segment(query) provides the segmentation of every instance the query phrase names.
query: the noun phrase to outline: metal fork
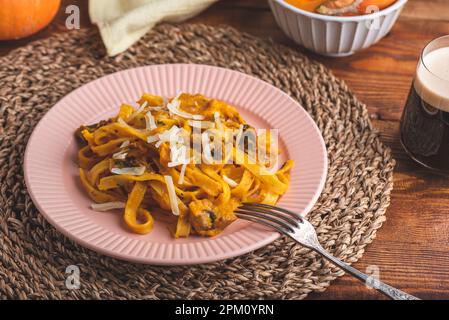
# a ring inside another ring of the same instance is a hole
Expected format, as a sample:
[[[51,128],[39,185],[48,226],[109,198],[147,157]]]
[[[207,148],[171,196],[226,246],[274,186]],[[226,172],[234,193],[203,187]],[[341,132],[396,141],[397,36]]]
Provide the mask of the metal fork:
[[[245,203],[234,212],[238,218],[262,224],[276,230],[282,234],[289,236],[300,244],[315,251],[334,264],[357,278],[367,284],[369,284],[377,290],[395,300],[419,300],[419,299],[402,291],[392,287],[359,271],[333,256],[329,253],[320,245],[315,229],[307,220],[295,213],[286,209],[264,204],[254,203]]]

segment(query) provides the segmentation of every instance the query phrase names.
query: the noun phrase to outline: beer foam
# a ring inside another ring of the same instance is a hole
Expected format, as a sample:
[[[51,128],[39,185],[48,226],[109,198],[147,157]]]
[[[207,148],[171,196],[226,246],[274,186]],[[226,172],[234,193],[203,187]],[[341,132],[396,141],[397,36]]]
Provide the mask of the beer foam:
[[[415,89],[420,97],[427,103],[432,106],[446,112],[449,112],[449,47],[443,47],[435,50],[427,54],[423,59],[424,65],[420,62],[414,84]]]

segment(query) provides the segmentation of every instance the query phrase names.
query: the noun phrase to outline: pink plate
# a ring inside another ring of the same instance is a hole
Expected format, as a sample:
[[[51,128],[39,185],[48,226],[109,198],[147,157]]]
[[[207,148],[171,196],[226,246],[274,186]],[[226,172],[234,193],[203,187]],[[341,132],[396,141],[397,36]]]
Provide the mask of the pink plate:
[[[26,184],[32,199],[39,210],[52,225],[65,235],[82,245],[106,255],[135,262],[163,265],[180,265],[204,263],[234,257],[257,249],[275,240],[280,235],[258,225],[244,221],[236,221],[218,236],[211,238],[191,237],[184,239],[173,239],[163,222],[156,222],[153,231],[147,235],[133,234],[124,227],[119,213],[91,211],[90,206],[91,202],[80,186],[76,161],[77,146],[74,137],[75,130],[82,124],[89,124],[116,114],[121,103],[136,101],[144,91],[164,96],[174,96],[179,92],[201,93],[206,96],[224,100],[237,107],[245,119],[256,128],[277,128],[281,140],[283,159],[290,158],[296,162],[292,172],[290,188],[281,200],[280,205],[304,215],[312,208],[323,188],[327,170],[327,157],[325,145],[318,128],[304,109],[286,94],[269,84],[242,73],[212,66],[187,64],[147,66],[115,73],[91,82],[72,92],[55,105],[43,118],[34,130],[27,147],[24,166]]]

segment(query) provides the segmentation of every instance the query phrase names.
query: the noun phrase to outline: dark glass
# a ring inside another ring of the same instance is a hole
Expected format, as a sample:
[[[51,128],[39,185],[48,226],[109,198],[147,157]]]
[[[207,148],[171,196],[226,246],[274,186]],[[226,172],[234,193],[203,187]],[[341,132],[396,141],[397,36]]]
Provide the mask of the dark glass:
[[[401,122],[401,141],[408,154],[416,161],[429,168],[449,172],[449,113],[440,110],[426,103],[419,95],[414,87],[412,87],[404,110]]]
[[[409,155],[417,162],[429,168],[449,173],[449,111],[449,100],[448,96],[449,88],[449,80],[446,75],[444,78],[439,75],[447,69],[447,48],[449,48],[449,35],[435,39],[424,48],[419,61],[415,78],[412,85],[403,113],[401,121],[401,141],[404,148]],[[435,52],[432,56],[428,55],[436,50],[444,48],[443,51]]]

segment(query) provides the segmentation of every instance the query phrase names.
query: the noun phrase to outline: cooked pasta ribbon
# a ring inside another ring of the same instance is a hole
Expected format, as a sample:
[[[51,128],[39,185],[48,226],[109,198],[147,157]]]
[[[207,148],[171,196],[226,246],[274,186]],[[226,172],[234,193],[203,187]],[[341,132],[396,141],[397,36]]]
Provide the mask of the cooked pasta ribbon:
[[[146,192],[147,188],[146,184],[140,182],[136,182],[130,194],[126,203],[124,216],[124,220],[130,229],[136,233],[143,234],[150,232],[153,227],[154,221],[150,213],[146,209],[140,208],[142,202]],[[145,218],[145,222],[141,224],[138,221],[138,214],[140,214]]]

